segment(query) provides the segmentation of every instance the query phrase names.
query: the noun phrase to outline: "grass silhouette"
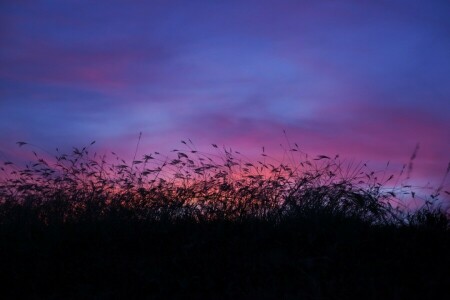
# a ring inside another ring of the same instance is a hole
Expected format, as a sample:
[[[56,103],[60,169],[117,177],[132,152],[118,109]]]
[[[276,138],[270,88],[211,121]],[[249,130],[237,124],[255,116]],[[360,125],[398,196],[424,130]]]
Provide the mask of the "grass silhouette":
[[[323,155],[311,158],[295,145],[285,150],[285,161],[280,161],[262,151],[261,160],[251,161],[237,151],[212,144],[213,152],[207,153],[197,150],[193,143],[182,141],[184,150],[174,149],[169,156],[155,152],[136,159],[129,163],[112,153],[112,158],[91,153],[91,147],[74,148],[72,153],[43,158],[34,152],[35,160],[22,167],[4,161],[0,190],[0,267],[2,271],[3,295],[7,298],[43,298],[47,299],[76,298],[218,298],[385,299],[438,299],[450,282],[449,257],[450,243],[448,215],[437,206],[441,186],[416,210],[404,209],[401,196],[418,197],[413,188],[406,185],[388,186],[394,177],[385,172],[372,172],[363,164],[354,165]],[[23,141],[18,146],[28,146]]]

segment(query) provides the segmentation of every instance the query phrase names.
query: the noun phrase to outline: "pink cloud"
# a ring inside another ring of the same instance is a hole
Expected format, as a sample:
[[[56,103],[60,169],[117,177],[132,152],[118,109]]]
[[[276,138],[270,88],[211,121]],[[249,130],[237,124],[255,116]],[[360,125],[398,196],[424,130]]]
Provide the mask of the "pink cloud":
[[[147,46],[136,48],[131,45],[116,45],[107,43],[100,48],[95,49],[87,48],[82,45],[67,46],[55,44],[48,40],[26,40],[13,47],[20,47],[21,51],[8,54],[9,58],[4,57],[1,62],[2,68],[0,75],[5,79],[33,83],[91,88],[97,89],[106,92],[117,89],[121,89],[138,84],[160,81],[158,68],[162,71],[161,61],[167,59],[168,55],[161,46]],[[151,63],[151,68],[144,67]]]

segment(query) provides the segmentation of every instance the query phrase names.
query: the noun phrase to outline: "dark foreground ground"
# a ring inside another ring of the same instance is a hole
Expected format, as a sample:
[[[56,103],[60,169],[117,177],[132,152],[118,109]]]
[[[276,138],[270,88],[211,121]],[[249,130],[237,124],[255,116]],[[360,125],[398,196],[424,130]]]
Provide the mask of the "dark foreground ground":
[[[201,298],[212,299],[444,299],[450,285],[450,235],[447,229],[425,226],[379,227],[356,220],[319,215],[297,218],[288,218],[279,222],[251,220],[202,222],[198,223],[189,220],[170,222],[164,220],[139,222],[110,217],[99,221],[86,220],[68,223],[43,224],[19,214],[0,226],[0,251],[1,291],[3,299],[111,299],[122,298],[135,299],[197,299]]]

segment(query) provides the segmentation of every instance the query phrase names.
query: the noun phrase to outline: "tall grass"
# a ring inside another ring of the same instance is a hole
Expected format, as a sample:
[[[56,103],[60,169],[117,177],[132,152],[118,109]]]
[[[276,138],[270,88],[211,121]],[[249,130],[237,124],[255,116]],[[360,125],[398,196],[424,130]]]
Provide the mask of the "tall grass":
[[[212,144],[213,150],[209,153],[197,150],[191,140],[182,142],[184,150],[175,149],[168,155],[153,152],[136,159],[137,148],[132,162],[128,163],[111,151],[112,158],[105,155],[92,154],[90,148],[95,142],[86,147],[73,149],[70,154],[60,154],[44,159],[34,151],[35,160],[21,168],[10,162],[3,162],[3,174],[0,184],[0,210],[5,220],[12,209],[25,208],[42,223],[67,222],[88,219],[100,219],[112,215],[123,216],[137,220],[157,220],[163,218],[173,220],[186,218],[198,221],[211,220],[234,220],[253,218],[278,222],[283,218],[321,212],[326,215],[357,219],[371,224],[402,225],[432,224],[446,227],[448,223],[446,213],[431,202],[438,203],[438,192],[442,190],[442,186],[416,211],[410,211],[403,205],[405,197],[411,199],[417,197],[412,187],[407,185],[396,187],[388,186],[395,177],[384,172],[371,172],[365,164],[352,164],[341,161],[338,155],[332,158],[324,155],[310,157],[301,151],[297,145],[285,151],[285,160],[281,161],[269,155],[262,148],[261,159],[252,161],[237,151]],[[28,146],[23,142],[18,142],[19,146]]]
[[[385,171],[370,171],[364,163],[353,164],[339,158],[322,155],[311,157],[301,151],[296,144],[286,150],[281,161],[262,150],[260,159],[250,160],[237,151],[213,144],[209,153],[198,150],[191,141],[182,141],[182,150],[175,149],[167,155],[156,152],[137,157],[128,163],[115,154],[97,155],[90,146],[73,149],[72,153],[45,157],[34,152],[35,160],[21,166],[17,163],[2,162],[0,186],[0,277],[2,299],[107,299],[125,298],[178,299],[439,299],[450,282],[450,237],[448,216],[436,204],[444,188],[440,187],[429,197],[422,199],[425,205],[410,211],[402,202],[422,196],[413,187],[395,182],[399,179]],[[18,143],[22,147],[32,146],[25,143]]]

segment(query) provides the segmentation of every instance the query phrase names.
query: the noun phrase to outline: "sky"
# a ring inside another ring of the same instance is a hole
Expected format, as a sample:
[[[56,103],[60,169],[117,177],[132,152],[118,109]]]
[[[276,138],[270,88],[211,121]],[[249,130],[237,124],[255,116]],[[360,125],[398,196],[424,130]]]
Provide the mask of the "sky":
[[[420,144],[413,175],[423,181],[440,184],[450,161],[450,1],[381,1],[282,1],[232,1],[142,1],[2,0],[0,7],[0,160],[22,157],[26,151],[16,145],[17,141],[29,142],[49,151],[85,145],[96,139],[98,149],[112,150],[127,158],[134,154],[138,136],[142,132],[139,153],[168,150],[179,147],[181,140],[191,139],[198,147],[208,149],[212,143],[229,146],[256,157],[262,146],[273,155],[282,151],[279,143],[286,143],[285,130],[289,140],[298,144],[302,150],[311,154],[338,155],[370,163],[375,169],[389,162],[398,169],[409,160],[416,146]]]

